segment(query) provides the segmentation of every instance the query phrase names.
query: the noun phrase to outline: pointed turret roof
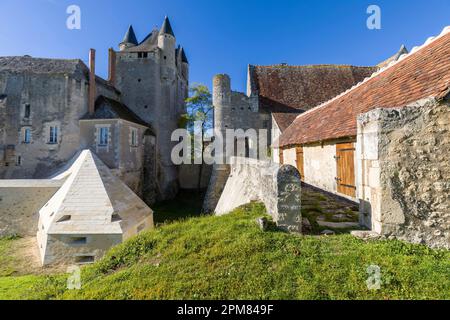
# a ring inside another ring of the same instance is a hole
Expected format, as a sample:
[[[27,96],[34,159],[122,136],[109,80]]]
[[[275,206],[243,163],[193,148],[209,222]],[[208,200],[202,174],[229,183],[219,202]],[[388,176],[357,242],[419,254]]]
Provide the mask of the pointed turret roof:
[[[133,28],[132,25],[130,25],[126,33],[124,38],[123,39],[122,43],[130,43],[136,45],[138,44],[138,40],[137,39]]]
[[[162,26],[159,33],[162,34],[168,34],[174,36],[175,36],[168,17],[166,16],[165,18]]]
[[[179,54],[181,54],[181,58],[182,62],[187,63],[189,63],[185,53],[185,51],[183,47],[180,48],[181,53]]]

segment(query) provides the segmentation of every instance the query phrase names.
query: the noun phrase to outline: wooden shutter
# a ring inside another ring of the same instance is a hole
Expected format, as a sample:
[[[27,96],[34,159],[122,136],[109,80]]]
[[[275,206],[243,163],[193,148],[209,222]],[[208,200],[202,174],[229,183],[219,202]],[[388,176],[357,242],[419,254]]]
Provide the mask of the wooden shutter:
[[[283,149],[280,148],[279,151],[279,162],[280,164],[284,164],[284,160]]]
[[[356,196],[355,170],[354,161],[354,155],[355,149],[353,143],[341,143],[336,145],[336,151],[337,173],[336,182],[337,180],[337,191],[342,194],[354,197]]]
[[[301,177],[301,180],[304,181],[304,162],[303,147],[296,147],[296,160],[297,168],[300,173]]]

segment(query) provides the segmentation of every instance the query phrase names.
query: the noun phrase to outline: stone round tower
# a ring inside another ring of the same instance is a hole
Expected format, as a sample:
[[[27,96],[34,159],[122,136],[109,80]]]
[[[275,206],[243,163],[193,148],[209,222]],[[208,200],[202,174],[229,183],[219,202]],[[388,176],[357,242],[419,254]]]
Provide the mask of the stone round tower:
[[[226,129],[229,128],[231,129],[230,117],[231,99],[231,84],[230,77],[225,74],[218,74],[213,79],[213,94],[214,116],[214,127],[220,130],[224,135]]]
[[[175,79],[176,63],[175,49],[176,47],[176,39],[173,30],[169,21],[168,17],[166,16],[158,36],[158,46],[162,51],[161,59],[162,77],[168,80],[172,80]]]

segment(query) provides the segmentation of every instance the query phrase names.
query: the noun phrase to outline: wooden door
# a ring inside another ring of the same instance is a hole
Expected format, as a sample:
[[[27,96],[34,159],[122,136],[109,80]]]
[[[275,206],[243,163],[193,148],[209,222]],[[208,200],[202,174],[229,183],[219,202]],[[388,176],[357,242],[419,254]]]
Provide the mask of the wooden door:
[[[356,195],[355,168],[354,162],[354,158],[355,148],[353,143],[341,143],[336,145],[337,176],[336,178],[337,184],[337,192],[348,196],[355,197]]]
[[[304,160],[303,151],[303,147],[296,147],[296,162],[297,168],[300,173],[301,177],[301,180],[304,181]]]
[[[284,164],[284,160],[283,149],[280,148],[279,151],[279,162],[280,164]]]

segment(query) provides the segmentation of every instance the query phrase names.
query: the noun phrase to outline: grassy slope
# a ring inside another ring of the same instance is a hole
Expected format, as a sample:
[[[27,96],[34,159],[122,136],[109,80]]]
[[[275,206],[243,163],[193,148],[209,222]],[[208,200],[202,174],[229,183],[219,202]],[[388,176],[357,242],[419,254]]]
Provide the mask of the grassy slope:
[[[103,260],[83,270],[83,289],[79,291],[65,291],[65,278],[37,277],[31,279],[19,278],[27,290],[23,293],[21,287],[10,281],[12,291],[6,292],[6,297],[49,298],[102,299],[307,299],[450,299],[450,252],[432,250],[424,246],[407,244],[397,241],[364,242],[348,235],[340,235],[331,237],[295,236],[276,231],[261,232],[254,221],[264,210],[261,205],[253,204],[239,209],[232,214],[221,217],[201,217],[173,223],[143,234],[111,250]],[[380,266],[384,283],[379,291],[368,290],[366,284],[366,267],[373,264]],[[0,290],[0,298],[5,298],[5,290]],[[5,283],[3,278],[0,282],[0,289]],[[28,288],[33,286],[32,295]]]

